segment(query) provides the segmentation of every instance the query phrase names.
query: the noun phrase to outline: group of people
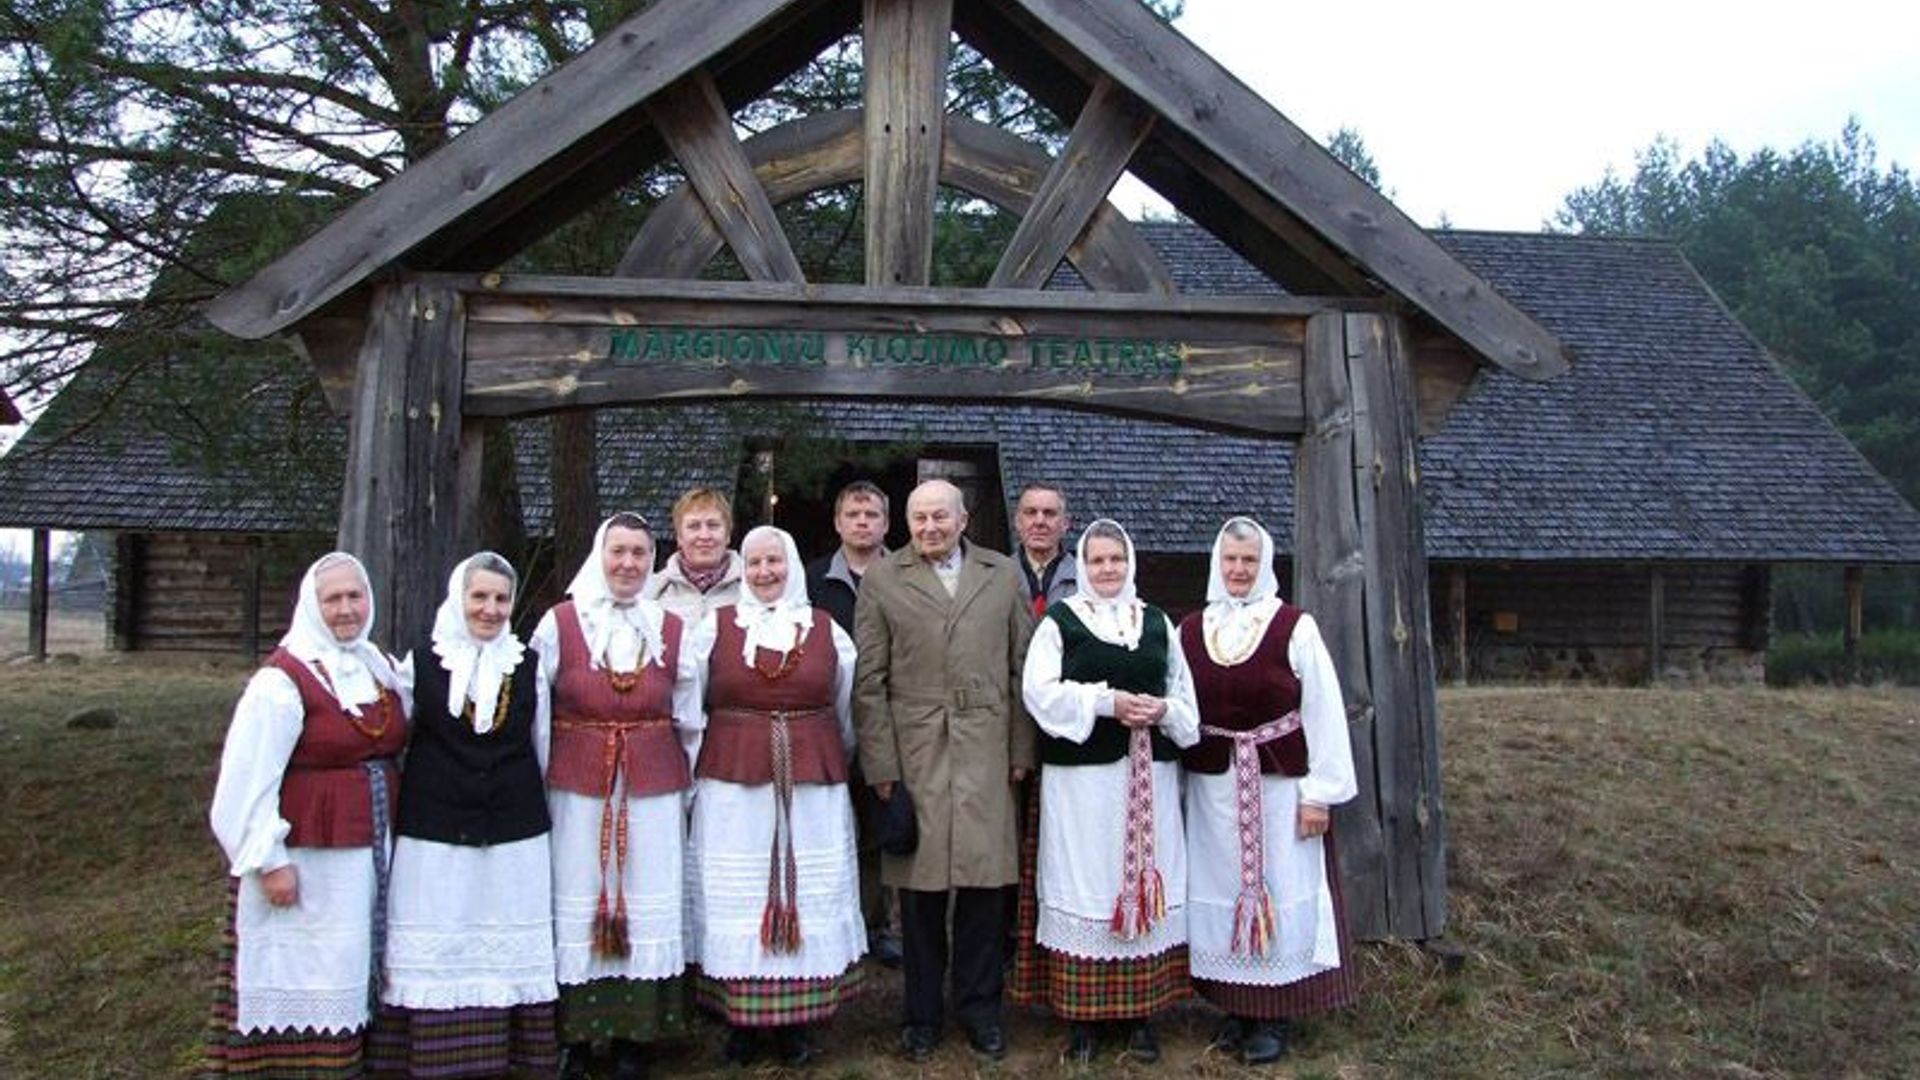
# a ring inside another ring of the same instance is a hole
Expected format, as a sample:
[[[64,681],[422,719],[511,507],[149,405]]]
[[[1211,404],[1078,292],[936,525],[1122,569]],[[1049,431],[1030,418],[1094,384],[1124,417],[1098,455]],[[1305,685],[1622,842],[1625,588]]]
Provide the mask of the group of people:
[[[1356,790],[1338,683],[1311,618],[1278,598],[1271,538],[1251,519],[1230,519],[1214,545],[1207,608],[1178,623],[1136,596],[1133,543],[1116,521],[1090,523],[1069,555],[1065,493],[1041,484],[1021,492],[1015,515],[1022,548],[1012,558],[968,541],[962,493],[938,479],[916,487],[906,502],[907,547],[887,551],[888,497],[873,483],[850,484],[835,501],[840,548],[808,567],[783,529],[754,527],[734,551],[726,496],[696,488],[673,506],[674,555],[657,571],[651,525],[631,512],[607,518],[567,592],[523,644],[511,626],[520,581],[508,560],[484,551],[455,566],[429,635],[397,661],[370,642],[375,610],[365,569],[338,551],[307,569],[287,634],[246,687],[228,732],[210,818],[229,863],[234,897],[209,1064],[213,1072],[271,1077],[586,1075],[597,1054],[618,1079],[645,1076],[648,1044],[686,1034],[695,1007],[725,1021],[727,1060],[805,1066],[820,1053],[813,1031],[862,990],[862,958],[888,929],[881,885],[893,896],[905,982],[902,1055],[927,1061],[951,1014],[978,1055],[1007,1053],[1002,997],[1046,1007],[1068,1022],[1067,1058],[1090,1061],[1109,1028],[1135,1060],[1158,1059],[1151,1016],[1195,991],[1227,1013],[1216,1044],[1255,1064],[1284,1054],[1286,1019],[1350,1003],[1353,992],[1327,813]]]

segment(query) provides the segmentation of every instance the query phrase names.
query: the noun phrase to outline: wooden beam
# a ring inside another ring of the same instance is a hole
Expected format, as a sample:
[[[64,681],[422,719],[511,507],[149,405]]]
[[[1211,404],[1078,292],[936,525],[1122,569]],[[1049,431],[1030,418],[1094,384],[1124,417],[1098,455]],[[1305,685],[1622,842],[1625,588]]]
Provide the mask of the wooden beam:
[[[777,206],[815,191],[861,180],[866,166],[862,111],[843,110],[801,118],[749,138],[742,146],[770,200]],[[1001,129],[963,117],[950,116],[941,147],[940,183],[975,195],[1013,213],[1024,216],[1053,160],[1044,150]],[[617,266],[616,277],[694,278],[720,250],[723,240],[695,194],[684,188],[653,208]],[[1099,291],[1177,293],[1169,270],[1137,230],[1111,203],[1102,202],[1066,256],[1089,286]]]
[[[1647,684],[1655,687],[1661,683],[1666,632],[1665,627],[1665,576],[1662,568],[1657,565],[1650,567],[1648,574],[1647,648],[1648,652]]]
[[[141,534],[123,531],[115,534],[114,562],[111,579],[108,615],[107,635],[111,648],[117,652],[129,652],[137,647],[136,618],[142,591],[140,583]]]
[[[261,609],[264,574],[264,554],[262,536],[255,534],[245,538],[245,564],[243,571],[242,651],[249,662],[257,662],[263,654]]]
[[[1365,553],[1367,657],[1375,709],[1374,762],[1382,832],[1387,905],[1383,930],[1397,938],[1428,939],[1444,933],[1447,915],[1444,806],[1442,798],[1429,592],[1416,445],[1416,414],[1408,337],[1403,320],[1391,316],[1352,314],[1346,318],[1348,367],[1353,386],[1362,548]]]
[[[1465,688],[1470,682],[1470,654],[1468,636],[1468,571],[1466,563],[1455,563],[1449,570],[1449,623],[1454,646],[1454,685]]]
[[[702,66],[729,45],[799,0],[735,0],[717,5],[698,0],[675,0],[653,5],[604,35],[596,44],[500,107],[427,159],[399,173],[347,209],[328,226],[207,307],[208,317],[223,330],[244,338],[261,338],[302,318],[396,261],[456,220],[483,207],[541,165],[618,122],[654,94]]]
[[[47,657],[48,624],[50,613],[50,531],[45,528],[34,528],[30,535],[30,567],[27,645],[28,656],[37,661],[44,661]]]
[[[863,29],[866,174],[866,282],[875,286],[925,285],[931,281],[934,211],[944,123],[946,78],[952,23],[953,0],[863,0]]]
[[[460,293],[441,284],[405,279],[376,289],[371,310],[371,325],[358,364],[338,538],[339,547],[358,556],[367,567],[377,607],[376,635],[388,648],[403,651],[426,634],[439,601],[461,519],[459,500],[462,427],[461,395],[466,314]]]
[[[1154,118],[1126,93],[1104,78],[1097,84],[1076,121],[1063,151],[1048,173],[1019,224],[989,282],[989,287],[1042,289],[1109,194],[1152,125]]]
[[[1164,24],[1143,4],[1091,4],[1081,0],[996,0],[1026,14],[1157,112],[1163,125],[1177,128],[1359,265],[1441,323],[1493,363],[1528,378],[1548,378],[1568,369],[1568,352],[1556,338],[1433,241],[1387,199],[1360,180],[1309,137],[1207,55]]]
[[[1375,706],[1368,668],[1365,599],[1366,555],[1362,545],[1356,483],[1357,470],[1354,398],[1347,365],[1345,316],[1330,312],[1308,318],[1302,379],[1306,424],[1295,458],[1295,594],[1300,605],[1315,617],[1339,678],[1361,794],[1333,810],[1350,930],[1363,939],[1388,935],[1385,843],[1374,780]]]
[[[734,134],[732,120],[711,77],[702,69],[661,91],[647,106],[649,115],[682,168],[708,214],[751,279],[799,283],[805,281],[800,264],[760,182]]]
[[[1861,679],[1862,673],[1861,641],[1864,629],[1864,568],[1858,565],[1847,565],[1843,571],[1846,608],[1846,618],[1843,636],[1843,655],[1849,681],[1858,683]]]

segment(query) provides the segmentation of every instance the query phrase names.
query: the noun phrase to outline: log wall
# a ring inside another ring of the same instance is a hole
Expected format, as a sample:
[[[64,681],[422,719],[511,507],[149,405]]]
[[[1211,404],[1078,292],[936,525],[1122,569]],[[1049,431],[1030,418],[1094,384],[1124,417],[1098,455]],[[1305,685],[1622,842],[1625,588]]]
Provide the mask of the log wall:
[[[308,563],[331,548],[330,537],[260,536],[225,533],[122,533],[116,548],[109,634],[117,649],[139,651],[195,651],[241,653],[249,649],[249,608],[258,625],[258,648],[269,651],[288,627],[295,589]]]

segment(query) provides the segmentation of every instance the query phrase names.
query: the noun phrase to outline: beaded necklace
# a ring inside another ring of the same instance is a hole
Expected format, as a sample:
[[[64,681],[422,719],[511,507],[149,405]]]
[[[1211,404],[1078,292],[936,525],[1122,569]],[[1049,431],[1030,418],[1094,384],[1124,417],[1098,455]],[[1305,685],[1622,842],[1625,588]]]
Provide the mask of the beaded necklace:
[[[1205,642],[1209,656],[1218,666],[1231,667],[1247,660],[1259,646],[1270,619],[1254,619],[1228,618],[1205,634]],[[1221,631],[1228,622],[1240,627],[1236,639],[1230,643],[1221,641]]]
[[[770,671],[762,667],[757,654],[751,666],[753,670],[767,682],[777,682],[791,674],[804,654],[804,643],[800,640],[796,640],[793,647],[788,651],[774,670]]]
[[[493,713],[488,725],[483,731],[474,727],[476,707],[470,696],[462,710],[462,718],[469,728],[474,728],[477,734],[486,735],[496,731],[505,723],[512,695],[511,677],[502,680]]]
[[[342,712],[354,729],[370,741],[378,741],[386,732],[391,725],[393,717],[389,709],[389,691],[384,687],[379,687],[379,697],[372,704],[373,710],[378,711],[382,719],[377,727],[368,724],[342,706]],[[329,691],[338,700],[337,690],[322,660],[315,658],[311,663]]]

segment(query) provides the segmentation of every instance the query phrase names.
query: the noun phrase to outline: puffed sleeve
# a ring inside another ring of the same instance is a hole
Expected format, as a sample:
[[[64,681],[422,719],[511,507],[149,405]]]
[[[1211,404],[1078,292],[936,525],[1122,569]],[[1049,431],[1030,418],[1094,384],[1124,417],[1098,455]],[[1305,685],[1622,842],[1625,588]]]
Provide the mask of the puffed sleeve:
[[[851,761],[856,748],[852,716],[852,693],[857,656],[853,640],[824,609],[815,608],[814,618],[827,620],[837,658],[833,684],[834,702],[842,743]]]
[[[222,752],[219,774],[209,814],[211,826],[229,861],[232,876],[277,869],[290,863],[284,842],[292,826],[280,816],[280,785],[288,762],[304,727],[304,709],[297,687],[283,671],[265,667],[254,675],[237,703]]]
[[[1308,773],[1298,781],[1300,801],[1326,807],[1346,802],[1357,794],[1357,781],[1343,699],[1335,669],[1312,616],[1303,614],[1294,629],[1289,646],[1289,662],[1301,685],[1301,717],[1308,748]]]
[[[1092,732],[1097,717],[1114,715],[1114,697],[1112,689],[1104,682],[1084,683],[1062,678],[1063,645],[1056,620],[1042,619],[1030,640],[1022,675],[1022,698],[1027,709],[1042,732],[1077,743],[1083,743]]]
[[[673,694],[673,715],[691,768],[696,764],[707,721],[704,696],[710,656],[717,636],[716,612],[708,611],[694,624],[681,622],[683,637],[679,651]]]
[[[550,750],[552,719],[552,688],[556,678],[559,653],[557,622],[550,609],[539,622],[529,642],[539,663],[536,679],[536,701],[532,735],[535,752],[543,777],[546,773]]]
[[[1161,617],[1166,624],[1168,646],[1168,673],[1164,699],[1168,708],[1158,725],[1164,735],[1178,747],[1185,748],[1195,745],[1200,738],[1197,700],[1191,674],[1176,628],[1163,613]]]

